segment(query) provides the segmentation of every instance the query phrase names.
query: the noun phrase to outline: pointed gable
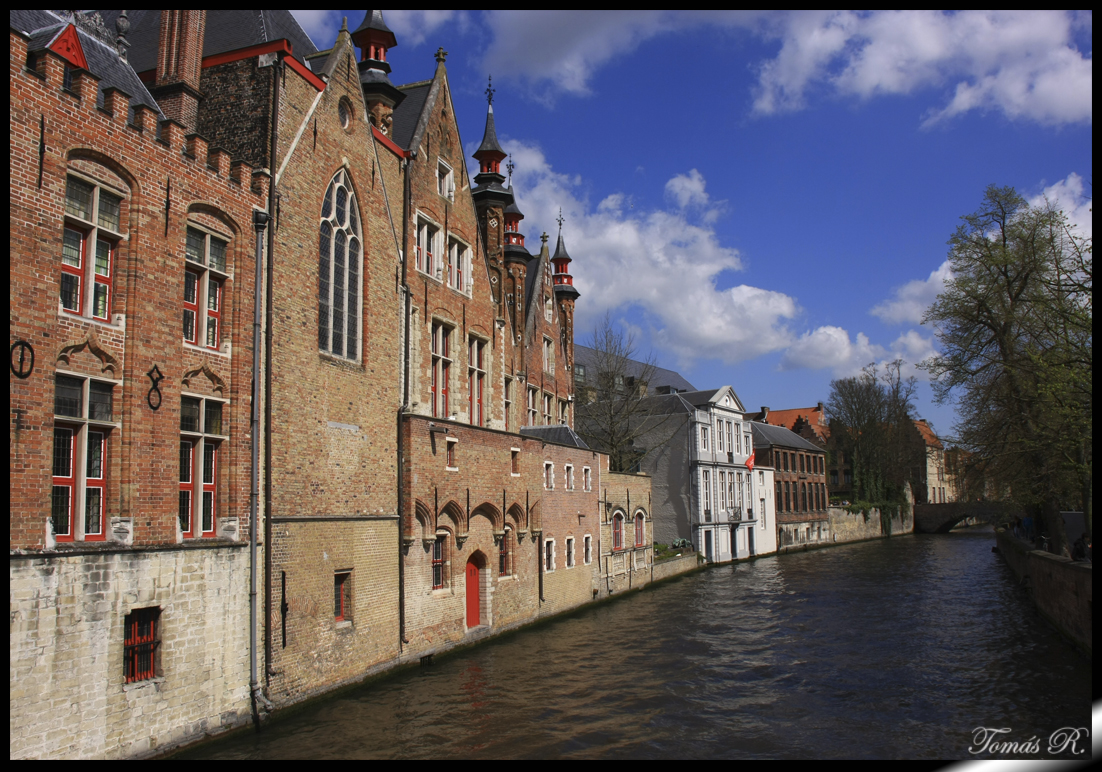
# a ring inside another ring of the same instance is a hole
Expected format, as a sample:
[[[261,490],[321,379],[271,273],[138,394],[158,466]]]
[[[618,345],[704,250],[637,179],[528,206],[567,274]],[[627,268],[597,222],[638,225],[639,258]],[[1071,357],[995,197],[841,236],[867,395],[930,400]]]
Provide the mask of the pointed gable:
[[[88,63],[79,39],[76,28],[73,24],[68,24],[61,32],[47,47],[65,58],[72,66],[88,70]]]

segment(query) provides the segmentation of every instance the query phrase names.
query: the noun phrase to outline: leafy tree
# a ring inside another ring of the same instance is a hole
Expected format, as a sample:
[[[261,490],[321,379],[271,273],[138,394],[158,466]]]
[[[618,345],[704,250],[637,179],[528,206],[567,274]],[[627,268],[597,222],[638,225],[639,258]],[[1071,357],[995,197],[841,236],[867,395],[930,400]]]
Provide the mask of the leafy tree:
[[[902,500],[904,484],[909,483],[920,497],[926,486],[917,484],[925,468],[925,444],[918,441],[914,426],[914,396],[917,379],[902,377],[902,360],[896,360],[886,366],[882,373],[875,364],[867,365],[859,376],[833,380],[829,397],[824,407],[831,424],[831,438],[850,458],[854,476],[854,497],[859,500],[881,502]]]
[[[961,446],[983,463],[986,475],[1021,503],[1041,511],[1056,552],[1066,551],[1067,539],[1059,512],[1061,506],[1082,506],[1090,529],[1092,498],[1092,240],[1073,231],[1064,214],[1051,205],[1031,206],[1012,188],[988,187],[981,208],[965,218],[948,243],[952,277],[923,320],[933,324],[943,353],[921,364],[934,376],[935,395],[940,402],[957,400],[959,421],[956,428]]]

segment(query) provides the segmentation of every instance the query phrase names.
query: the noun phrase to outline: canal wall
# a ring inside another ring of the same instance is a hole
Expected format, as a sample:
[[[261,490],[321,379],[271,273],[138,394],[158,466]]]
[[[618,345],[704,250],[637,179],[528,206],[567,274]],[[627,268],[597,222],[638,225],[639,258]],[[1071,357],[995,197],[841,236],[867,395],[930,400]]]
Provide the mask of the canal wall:
[[[700,564],[697,552],[692,552],[678,557],[669,558],[662,561],[654,563],[650,582],[657,582],[695,570]]]
[[[1092,628],[1093,572],[1092,563],[1081,561],[1075,562],[1068,558],[1033,549],[1031,544],[1015,537],[1004,528],[997,528],[995,534],[999,552],[1019,582],[1029,593],[1039,612],[1088,656],[1092,655]]]
[[[913,507],[909,504],[901,506],[888,515],[883,516],[879,507],[854,513],[839,507],[830,507],[827,511],[827,518],[821,522],[794,524],[801,527],[788,528],[789,524],[778,524],[778,554],[884,538],[913,533],[915,529]]]

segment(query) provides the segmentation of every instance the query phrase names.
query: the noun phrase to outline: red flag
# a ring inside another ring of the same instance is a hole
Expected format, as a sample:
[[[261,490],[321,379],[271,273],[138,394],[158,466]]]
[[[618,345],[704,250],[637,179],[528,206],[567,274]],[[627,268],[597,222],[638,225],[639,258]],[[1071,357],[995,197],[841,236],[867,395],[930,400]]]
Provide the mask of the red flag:
[[[755,462],[755,453],[756,452],[752,451],[745,464],[748,470],[752,472]]]

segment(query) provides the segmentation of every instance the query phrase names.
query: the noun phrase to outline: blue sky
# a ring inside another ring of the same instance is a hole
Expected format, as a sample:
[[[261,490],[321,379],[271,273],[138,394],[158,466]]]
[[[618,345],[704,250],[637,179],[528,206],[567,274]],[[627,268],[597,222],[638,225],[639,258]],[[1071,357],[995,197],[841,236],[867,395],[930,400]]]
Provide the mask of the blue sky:
[[[447,66],[467,155],[482,139],[487,74],[493,77],[498,135],[515,162],[514,182],[530,244],[545,230],[554,237],[559,206],[578,290],[577,340],[584,343],[604,312],[635,335],[637,349],[704,388],[732,384],[748,408],[809,406],[828,397],[830,380],[900,356],[912,364],[937,352],[933,331],[919,321],[947,276],[946,243],[962,216],[978,208],[987,184],[1015,186],[1029,200],[1055,199],[1087,235],[1092,228],[1092,15],[1058,12],[970,13],[508,12],[384,11],[399,45],[387,54],[395,84],[431,78],[438,46],[448,51]],[[331,46],[344,15],[354,30],[364,11],[294,11],[319,48]],[[918,411],[944,435],[952,434],[953,408],[933,405],[928,384],[920,384]]]

